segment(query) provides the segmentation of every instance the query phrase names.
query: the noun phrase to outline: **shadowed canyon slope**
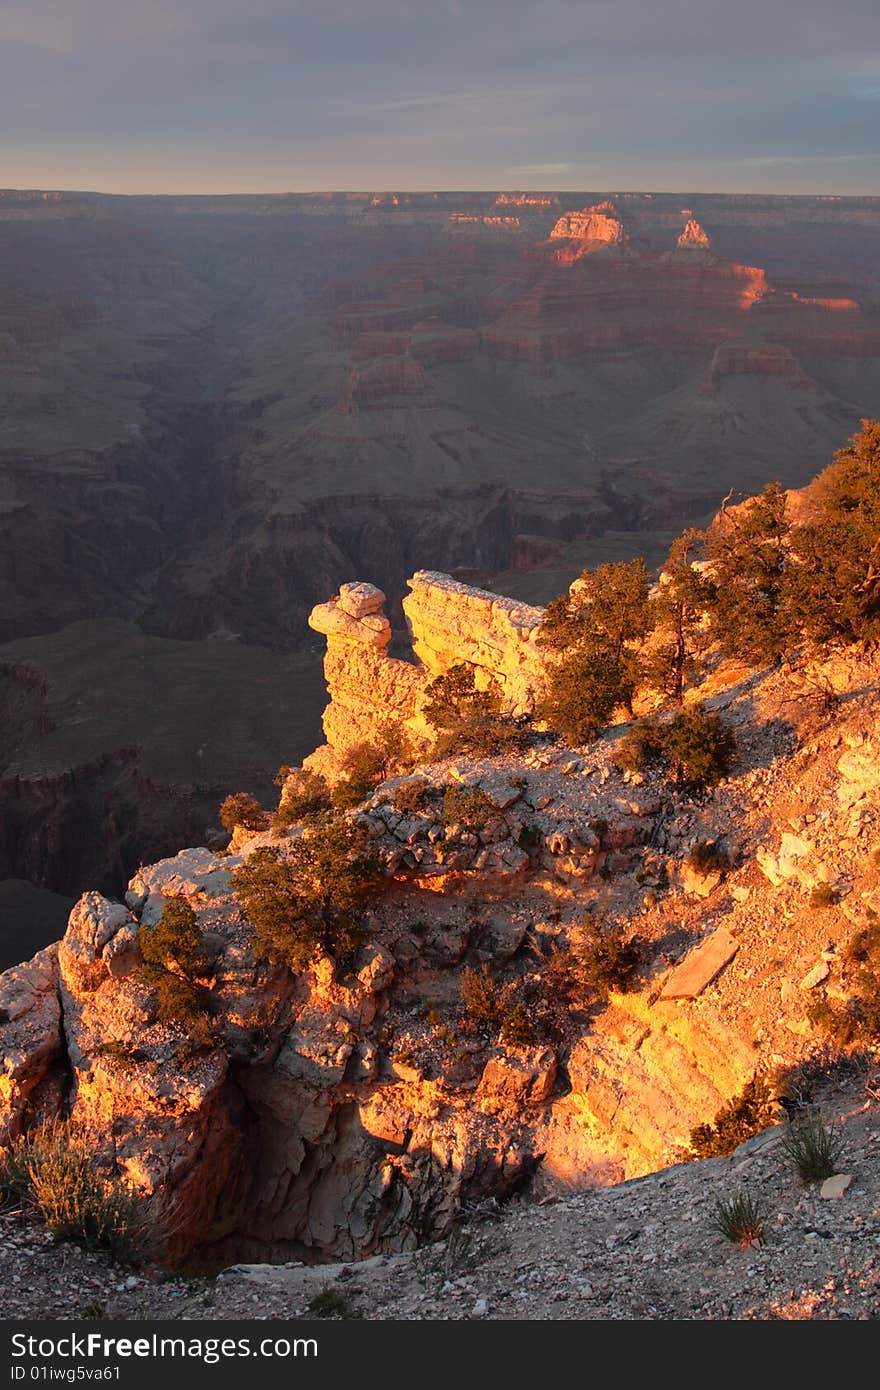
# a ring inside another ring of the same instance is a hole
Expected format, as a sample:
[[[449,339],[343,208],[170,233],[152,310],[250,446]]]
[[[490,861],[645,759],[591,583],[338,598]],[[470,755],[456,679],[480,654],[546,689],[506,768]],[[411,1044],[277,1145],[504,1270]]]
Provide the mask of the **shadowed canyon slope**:
[[[277,648],[299,645],[308,608],[352,572],[370,573],[394,595],[418,565],[488,577],[518,561],[530,569],[529,536],[564,544],[579,535],[659,526],[710,510],[731,483],[749,489],[777,472],[785,484],[804,482],[875,401],[880,378],[880,310],[876,272],[880,200],[576,194],[292,195],[287,197],[143,198],[0,194],[0,392],[0,508],[4,562],[0,583],[0,634],[8,640],[101,612],[142,619],[153,631],[191,639],[220,629]]]
[[[295,672],[284,655],[304,646],[307,612],[353,574],[369,574],[390,596],[395,627],[407,574],[434,568],[542,603],[587,562],[640,550],[657,557],[663,533],[711,512],[731,485],[748,492],[768,479],[802,484],[876,404],[880,379],[880,300],[876,273],[880,199],[608,194],[599,190],[556,194],[475,193],[126,198],[74,193],[0,192],[0,659],[12,710],[30,709],[27,731],[10,715],[1,772],[8,815],[1,872],[70,893],[92,882],[109,887],[134,866],[127,857],[87,865],[56,823],[78,821],[55,771],[75,774],[101,824],[101,844],[122,844],[129,794],[155,802],[155,852],[181,841],[209,822],[209,803],[239,782],[261,793],[266,771],[314,746],[321,700],[317,652],[301,651]],[[222,743],[209,775],[194,767],[195,723],[212,720],[216,689],[250,713],[242,745]],[[302,726],[286,739],[262,696],[285,681]],[[175,725],[167,694],[200,667],[199,695]],[[30,680],[47,693],[34,704],[19,698]]]

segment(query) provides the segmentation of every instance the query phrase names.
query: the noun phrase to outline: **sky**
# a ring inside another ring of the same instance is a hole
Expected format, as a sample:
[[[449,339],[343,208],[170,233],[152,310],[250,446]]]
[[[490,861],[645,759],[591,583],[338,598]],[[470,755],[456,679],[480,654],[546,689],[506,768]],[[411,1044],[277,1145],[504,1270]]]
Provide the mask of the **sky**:
[[[0,187],[86,189],[114,192],[273,192],[342,189],[559,189],[880,194],[880,2],[871,0],[428,0],[0,0]]]

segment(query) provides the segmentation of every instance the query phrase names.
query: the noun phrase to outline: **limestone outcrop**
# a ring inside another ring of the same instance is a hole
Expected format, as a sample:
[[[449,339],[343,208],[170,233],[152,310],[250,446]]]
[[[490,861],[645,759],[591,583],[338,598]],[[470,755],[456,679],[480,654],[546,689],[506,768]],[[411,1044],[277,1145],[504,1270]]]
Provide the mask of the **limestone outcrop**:
[[[631,865],[641,846],[651,837],[660,803],[653,791],[637,789],[624,797],[619,786],[596,785],[588,762],[567,752],[549,749],[525,759],[515,773],[505,768],[503,758],[457,758],[440,765],[430,777],[421,772],[388,780],[358,814],[389,874],[427,885],[476,877],[485,882],[521,878],[527,871],[550,872],[558,882],[589,883],[604,867],[619,871]],[[449,820],[443,809],[444,792],[452,785],[478,790],[496,810],[479,828]],[[409,809],[414,791],[418,794],[419,810]]]
[[[545,610],[456,582],[450,576],[433,571],[418,571],[408,582],[411,592],[402,602],[412,639],[413,650],[432,677],[444,674],[453,665],[463,663],[473,666],[478,685],[488,677],[495,678],[513,714],[532,710],[542,685],[542,658],[535,639]]]
[[[0,978],[0,1149],[16,1138],[24,1125],[56,1112],[60,1103],[64,1071],[63,1056],[64,1052],[58,989],[58,946],[53,944],[29,961],[7,971]]]
[[[419,1216],[442,1230],[464,1198],[514,1186],[531,1151],[517,1107],[497,1105],[474,1123],[450,1102],[443,1080],[430,1081],[422,1067],[393,1066],[380,1040],[390,992],[406,953],[378,943],[362,948],[352,974],[341,980],[332,960],[324,958],[301,977],[253,958],[228,878],[242,855],[221,859],[197,848],[144,870],[131,881],[130,908],[90,892],[77,903],[59,951],[55,947],[0,979],[0,1146],[14,1139],[24,1124],[69,1115],[96,1135],[95,1164],[123,1176],[147,1203],[152,1228],[166,1258],[213,1258],[225,1249],[243,1250],[263,1258],[356,1256],[413,1245]],[[197,914],[206,953],[204,982],[215,1022],[214,1042],[194,1052],[187,1047],[184,1026],[160,1014],[138,947],[141,922],[154,918],[168,896],[183,896]],[[544,1056],[536,1073],[523,1062],[533,1103],[547,1099],[555,1071],[553,1060]]]
[[[698,800],[656,777],[620,773],[611,736],[578,753],[537,734],[518,755],[448,758],[387,782],[350,814],[363,826],[385,869],[385,884],[359,912],[364,945],[345,963],[321,957],[299,972],[255,959],[243,910],[231,892],[230,873],[264,844],[284,851],[300,826],[239,835],[228,852],[194,847],[137,871],[123,905],[89,892],[75,905],[62,945],[0,978],[0,1146],[40,1119],[74,1117],[96,1134],[95,1163],[128,1179],[141,1195],[169,1259],[214,1266],[236,1259],[325,1261],[388,1253],[414,1246],[419,1232],[444,1234],[465,1202],[532,1186],[538,1195],[644,1173],[687,1156],[692,1127],[710,1121],[760,1069],[786,1069],[808,1053],[810,1000],[845,998],[851,982],[846,943],[880,901],[880,867],[868,850],[877,826],[875,657],[855,657],[844,674],[853,699],[800,750],[779,733],[779,715],[800,688],[784,668],[745,688],[735,666],[709,699],[725,699],[744,756],[729,780]],[[193,1048],[180,1018],[161,1009],[154,978],[141,969],[140,935],[173,895],[186,898],[202,933],[201,984],[211,1035]],[[380,591],[357,584],[343,589],[322,619],[332,642],[390,666]],[[638,952],[637,973],[599,993],[570,972],[579,943],[620,931]],[[703,895],[690,891],[682,869],[693,846],[726,838],[728,869]],[[461,824],[462,797],[446,795],[463,784],[481,792],[479,821]],[[834,885],[841,911],[831,910],[828,896],[803,892],[819,881]]]
[[[328,638],[324,669],[330,699],[322,720],[330,751],[308,760],[309,765],[332,773],[333,758],[359,742],[376,743],[390,726],[402,726],[417,744],[427,745],[431,732],[421,713],[425,691],[432,680],[459,663],[472,666],[478,688],[494,679],[511,714],[533,711],[542,687],[542,661],[536,638],[544,610],[455,581],[451,576],[433,571],[419,571],[407,582],[411,591],[402,601],[417,664],[387,655],[392,630],[383,610],[385,595],[372,584],[344,583],[335,598],[312,609],[308,625]]]
[[[386,595],[373,585],[343,584],[337,597],[312,609],[308,624],[327,638],[324,672],[330,699],[322,717],[330,757],[312,755],[309,764],[331,771],[333,756],[360,742],[374,742],[388,725],[402,726],[417,737],[421,726],[416,714],[418,701],[426,683],[423,671],[411,663],[387,655],[391,627],[382,610]]]

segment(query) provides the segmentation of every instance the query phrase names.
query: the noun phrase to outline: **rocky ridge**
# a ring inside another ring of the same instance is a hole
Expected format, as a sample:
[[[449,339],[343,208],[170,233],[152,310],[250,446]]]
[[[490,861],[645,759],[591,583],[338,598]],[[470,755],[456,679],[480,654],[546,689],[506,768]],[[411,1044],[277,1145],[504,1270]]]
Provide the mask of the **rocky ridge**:
[[[237,832],[227,853],[195,848],[137,872],[123,905],[87,893],[75,907],[62,946],[1,977],[2,1117],[6,1141],[35,1116],[70,1113],[105,1136],[101,1157],[143,1193],[169,1256],[216,1267],[230,1260],[310,1261],[394,1254],[428,1233],[442,1237],[472,1203],[528,1190],[538,1199],[649,1173],[687,1156],[692,1126],[710,1119],[756,1073],[792,1076],[817,1046],[805,1009],[813,990],[844,999],[849,988],[844,945],[880,893],[880,868],[868,852],[879,818],[877,660],[853,652],[812,674],[806,667],[749,673],[720,664],[698,691],[737,728],[738,760],[730,779],[701,798],[617,769],[613,755],[618,729],[586,750],[564,749],[536,736],[526,754],[427,762],[383,786],[355,812],[384,863],[388,888],[363,914],[370,943],[341,978],[329,959],[300,975],[254,960],[241,910],[230,891],[229,872],[263,845],[283,846],[301,829]],[[462,1022],[462,967],[483,964],[520,989],[539,988],[554,949],[570,940],[588,911],[607,923],[622,922],[642,945],[638,982],[596,1007],[570,1013],[549,1041],[514,1045]],[[196,912],[207,954],[203,970],[217,1029],[211,1046],[191,1055],[177,1027],[162,1020],[140,970],[139,929],[157,919],[168,896],[183,896]],[[389,629],[373,586],[349,585],[323,616],[342,652],[384,654]],[[476,829],[450,821],[443,809],[446,787],[477,786],[498,811]],[[718,867],[695,870],[688,851],[705,842],[718,846]],[[455,585],[441,592],[463,617],[475,610]],[[816,694],[823,680],[838,692],[836,714]],[[838,908],[812,893],[819,884],[833,888]],[[475,594],[482,622],[488,595]]]

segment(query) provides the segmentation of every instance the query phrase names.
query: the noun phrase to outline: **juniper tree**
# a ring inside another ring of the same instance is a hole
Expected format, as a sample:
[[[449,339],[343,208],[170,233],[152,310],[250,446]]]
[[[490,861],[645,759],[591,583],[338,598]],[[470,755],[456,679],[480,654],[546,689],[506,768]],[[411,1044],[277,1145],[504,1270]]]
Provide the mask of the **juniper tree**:
[[[194,910],[184,897],[179,895],[166,898],[161,916],[155,924],[142,926],[140,936],[142,956],[147,965],[167,970],[169,961],[179,974],[190,980],[199,973],[203,960],[203,939]]]
[[[226,797],[219,808],[220,820],[225,829],[231,832],[237,825],[256,832],[265,829],[268,824],[268,817],[254,796],[245,792],[237,792]]]
[[[300,836],[282,847],[259,847],[232,875],[232,887],[250,923],[252,946],[257,957],[284,964],[303,971],[318,954],[345,955],[360,945],[363,937],[352,915],[378,888],[382,880],[380,862],[370,850],[365,831],[338,812],[324,812],[311,817]]]
[[[679,703],[683,702],[685,686],[697,668],[697,659],[706,644],[703,615],[713,596],[713,586],[693,565],[701,556],[706,533],[690,528],[672,543],[668,558],[662,569],[659,583],[650,601],[651,616],[656,642],[645,663],[646,673],[650,683]]]
[[[808,523],[792,530],[791,543],[793,558],[788,577],[788,595],[805,637],[814,642],[876,640],[880,637],[880,419],[864,419],[848,445],[835,453],[833,462],[813,487],[816,514]]]
[[[213,1039],[215,1026],[207,1009],[208,991],[196,980],[206,966],[202,934],[194,910],[183,896],[175,896],[166,899],[161,917],[156,923],[142,927],[140,935],[143,964],[139,975],[155,996],[158,1019],[171,1024],[182,1031],[186,1040],[181,1052],[181,1060],[192,1050],[209,1046]]]
[[[786,496],[778,483],[770,483],[759,496],[732,510],[724,509],[707,533],[705,553],[711,564],[712,586],[708,596],[712,633],[725,653],[752,662],[779,662],[791,643],[791,617],[788,582],[790,559],[789,539],[791,528],[786,517]]]
[[[585,569],[569,592],[550,602],[537,639],[549,654],[545,665],[546,695],[539,712],[549,725],[571,741],[581,743],[590,741],[620,706],[632,712],[632,700],[641,672],[641,662],[635,644],[645,637],[650,621],[648,576],[642,559]]]
[[[485,688],[477,689],[473,667],[465,663],[455,665],[428,685],[423,710],[425,719],[435,731],[435,753],[439,756],[459,752],[480,754],[500,752],[522,743],[522,732],[515,722],[504,715],[502,693],[497,681],[490,677]]]

